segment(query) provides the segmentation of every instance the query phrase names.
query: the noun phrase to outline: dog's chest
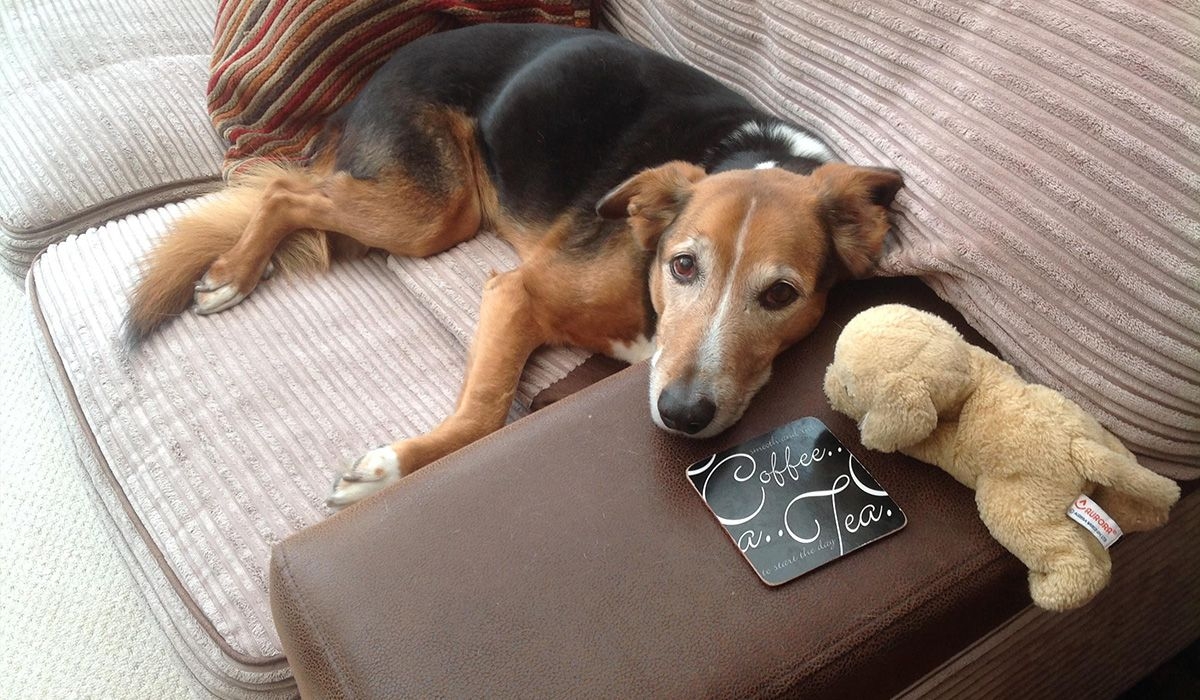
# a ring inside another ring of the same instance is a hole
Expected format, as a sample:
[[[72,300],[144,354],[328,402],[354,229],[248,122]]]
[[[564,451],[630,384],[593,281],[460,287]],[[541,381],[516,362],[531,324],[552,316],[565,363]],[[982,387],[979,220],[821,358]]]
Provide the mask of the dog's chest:
[[[635,340],[627,342],[619,341],[612,341],[610,350],[608,354],[613,358],[634,364],[650,358],[655,353],[655,346],[654,337],[648,338],[640,334]]]

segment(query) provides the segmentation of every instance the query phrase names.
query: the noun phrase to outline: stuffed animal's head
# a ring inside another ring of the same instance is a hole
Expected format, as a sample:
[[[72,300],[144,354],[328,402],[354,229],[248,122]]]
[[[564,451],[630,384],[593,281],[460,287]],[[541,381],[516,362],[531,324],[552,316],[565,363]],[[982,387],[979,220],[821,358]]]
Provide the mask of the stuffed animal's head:
[[[974,387],[971,369],[970,346],[950,324],[937,316],[902,305],[890,304],[872,308],[860,313],[848,323],[836,342],[834,359],[825,376],[825,391],[834,409],[859,422],[862,444],[869,448],[889,452],[915,444],[927,438],[937,426],[939,414],[959,406]]]

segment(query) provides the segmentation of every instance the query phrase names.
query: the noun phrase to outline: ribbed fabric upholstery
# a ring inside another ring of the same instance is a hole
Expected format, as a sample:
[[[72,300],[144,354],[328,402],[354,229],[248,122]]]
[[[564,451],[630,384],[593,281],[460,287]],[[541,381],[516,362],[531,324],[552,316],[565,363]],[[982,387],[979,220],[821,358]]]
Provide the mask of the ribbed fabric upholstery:
[[[893,166],[904,172],[907,185],[899,198],[894,239],[884,260],[885,273],[921,275],[1031,379],[1064,391],[1116,434],[1151,467],[1175,477],[1200,477],[1200,35],[1200,10],[1194,2],[1148,3],[1119,0],[954,3],[913,0],[798,2],[791,0],[622,0],[607,4],[604,19],[616,31],[706,69],[768,108],[821,132],[848,161]]]
[[[0,130],[0,265],[13,274],[23,274],[33,257],[51,243],[109,219],[214,189],[224,148],[207,120],[204,96],[216,0],[13,0],[0,4]]]
[[[48,369],[61,379],[66,405],[81,429],[84,462],[114,520],[123,522],[135,568],[144,572],[148,598],[163,601],[163,628],[176,631],[179,654],[209,686],[265,690],[288,679],[268,607],[266,569],[271,546],[284,537],[330,515],[323,503],[335,476],[368,448],[426,431],[451,412],[457,399],[484,280],[491,271],[511,268],[516,254],[484,234],[444,256],[413,263],[377,256],[335,265],[330,273],[314,278],[273,278],[236,308],[208,318],[185,314],[129,353],[118,340],[128,292],[137,274],[136,262],[167,223],[190,205],[186,203],[144,212],[53,246],[35,263],[30,280],[31,296],[46,337]],[[574,368],[586,355],[557,348],[536,354],[519,393],[527,399]],[[509,415],[514,419],[529,411],[518,401]]]

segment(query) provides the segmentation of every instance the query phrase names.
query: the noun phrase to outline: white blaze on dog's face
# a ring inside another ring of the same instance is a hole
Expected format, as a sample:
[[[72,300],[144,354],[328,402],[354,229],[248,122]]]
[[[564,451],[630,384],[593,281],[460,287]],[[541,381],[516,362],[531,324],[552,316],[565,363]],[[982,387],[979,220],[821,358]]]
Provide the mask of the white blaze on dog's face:
[[[633,232],[647,248],[658,246],[649,281],[652,303],[658,315],[650,381],[650,408],[655,421],[662,428],[695,437],[713,436],[736,422],[770,375],[773,358],[813,330],[823,314],[829,287],[839,278],[863,276],[872,269],[888,229],[887,208],[902,182],[894,171],[827,163],[806,177],[779,169],[739,170],[708,176],[691,164],[671,163],[635,176],[604,198],[597,210],[604,216],[623,204]]]

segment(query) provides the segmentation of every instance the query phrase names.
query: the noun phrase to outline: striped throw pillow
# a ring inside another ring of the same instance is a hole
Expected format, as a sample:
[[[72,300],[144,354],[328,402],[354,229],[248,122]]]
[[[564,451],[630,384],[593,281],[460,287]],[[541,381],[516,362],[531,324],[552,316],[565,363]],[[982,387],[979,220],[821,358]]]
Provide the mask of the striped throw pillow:
[[[460,26],[492,22],[537,22],[582,27],[591,26],[599,0],[353,0],[222,0],[218,12],[208,89],[209,112],[217,131],[230,145],[225,158],[225,174],[239,163],[257,157],[288,160],[300,158],[325,119],[351,98],[396,48],[420,36]]]

